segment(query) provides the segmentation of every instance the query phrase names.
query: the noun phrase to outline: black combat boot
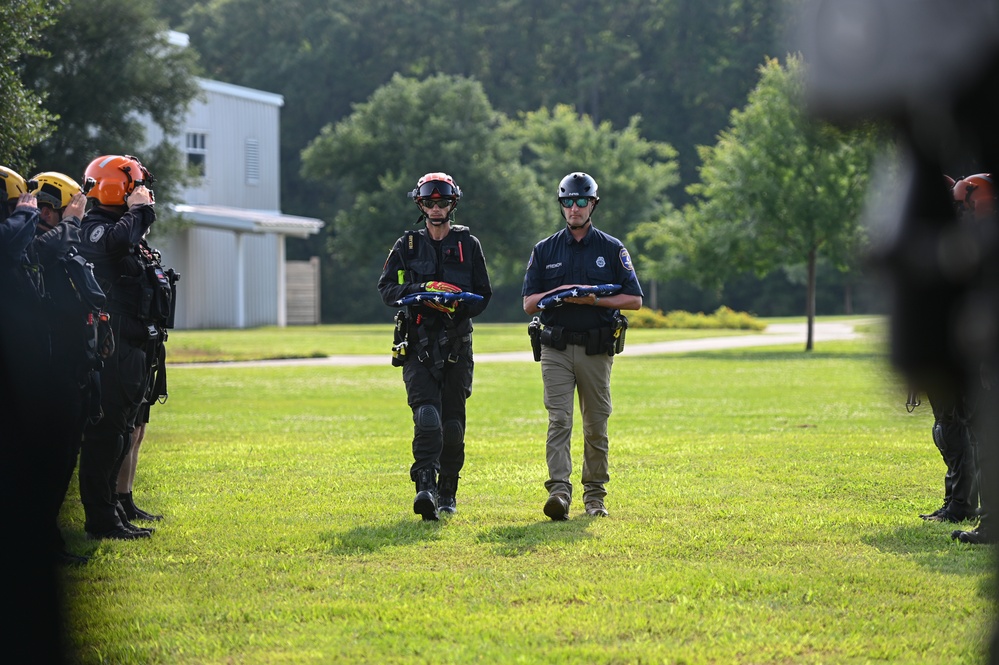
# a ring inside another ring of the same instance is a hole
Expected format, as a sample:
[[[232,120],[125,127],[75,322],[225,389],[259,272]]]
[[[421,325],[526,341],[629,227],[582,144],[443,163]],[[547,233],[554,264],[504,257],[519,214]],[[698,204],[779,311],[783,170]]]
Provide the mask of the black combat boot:
[[[439,501],[439,510],[446,513],[453,514],[457,512],[456,503],[456,494],[459,476],[446,476],[442,475],[439,479],[438,489]]]
[[[124,530],[135,532],[144,532],[151,535],[156,529],[137,526],[130,521],[126,512],[120,501],[116,503],[116,512]]]
[[[413,505],[414,513],[421,515],[424,521],[437,521],[439,518],[437,502],[437,494],[436,471],[431,468],[417,470],[415,480],[417,493]]]
[[[952,539],[965,543],[972,544],[995,544],[999,543],[999,530],[997,530],[988,513],[982,515],[979,523],[975,529],[969,531],[959,530],[953,531],[951,535]]]
[[[118,494],[119,502],[122,506],[129,521],[137,520],[142,521],[159,521],[163,519],[163,515],[151,514],[137,507],[134,502],[132,492]]]

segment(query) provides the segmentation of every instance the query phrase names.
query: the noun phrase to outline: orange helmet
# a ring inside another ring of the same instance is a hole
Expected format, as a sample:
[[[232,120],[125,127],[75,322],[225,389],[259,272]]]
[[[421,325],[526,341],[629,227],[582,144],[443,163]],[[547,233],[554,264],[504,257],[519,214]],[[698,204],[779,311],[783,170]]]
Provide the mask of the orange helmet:
[[[84,190],[89,198],[95,199],[100,205],[117,206],[127,205],[126,198],[138,185],[151,185],[154,181],[153,175],[134,157],[129,155],[106,155],[95,159],[89,164],[84,173]]]
[[[975,219],[982,219],[995,213],[997,209],[993,181],[991,174],[983,173],[969,176],[957,182],[952,189],[958,215],[968,214]]]
[[[14,171],[4,166],[0,166],[0,179],[4,186],[4,201],[18,199],[20,195],[27,192],[27,185],[23,177]]]

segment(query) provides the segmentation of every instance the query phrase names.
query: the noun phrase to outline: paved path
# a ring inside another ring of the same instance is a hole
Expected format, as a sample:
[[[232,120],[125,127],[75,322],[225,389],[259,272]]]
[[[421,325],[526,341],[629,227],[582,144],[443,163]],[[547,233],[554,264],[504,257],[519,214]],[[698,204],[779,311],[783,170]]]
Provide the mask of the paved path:
[[[771,324],[763,332],[751,335],[668,341],[640,344],[627,344],[624,354],[628,356],[680,353],[725,349],[796,344],[804,346],[807,336],[807,326],[803,324]],[[323,366],[366,366],[389,364],[388,352],[376,355],[341,355],[318,358],[284,359],[230,362],[186,363],[170,364],[170,367],[197,367],[201,368],[236,367]],[[856,339],[863,335],[854,331],[854,325],[863,321],[855,320],[846,323],[832,322],[815,322],[813,342]],[[533,362],[532,352],[528,351],[497,353],[475,353],[476,364],[494,362]]]

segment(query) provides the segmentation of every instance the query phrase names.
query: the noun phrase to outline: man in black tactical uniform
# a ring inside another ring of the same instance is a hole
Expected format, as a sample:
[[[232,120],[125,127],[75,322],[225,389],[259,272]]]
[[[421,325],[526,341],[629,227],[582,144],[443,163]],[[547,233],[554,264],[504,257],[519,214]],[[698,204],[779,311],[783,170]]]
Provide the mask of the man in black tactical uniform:
[[[152,182],[152,176],[135,157],[124,155],[109,155],[92,160],[84,175],[96,182],[87,195],[95,204],[82,221],[81,254],[93,263],[97,278],[108,299],[107,305],[116,346],[101,372],[102,420],[86,428],[79,463],[80,491],[86,517],[85,528],[90,538],[128,540],[150,537],[152,530],[137,527],[128,521],[118,501],[116,489],[120,467],[129,449],[132,429],[149,380],[148,354],[158,335],[155,325],[164,298],[169,299],[169,284],[165,290],[153,271],[151,261],[141,249],[143,236],[155,220],[152,192],[145,186]]]
[[[149,381],[143,401],[138,410],[128,452],[121,466],[117,482],[117,491],[120,504],[128,521],[159,521],[163,519],[162,515],[150,513],[138,507],[135,503],[133,492],[140,446],[144,440],[152,403],[161,400],[165,402],[167,397],[166,364],[166,342],[168,335],[168,329],[173,327],[173,316],[176,305],[176,292],[175,285],[180,276],[172,269],[163,267],[160,252],[151,246],[143,238],[139,250],[152,264],[159,283],[164,278],[170,283],[171,299],[169,311],[161,313],[165,315],[153,322],[157,334],[147,350],[147,360],[149,364]]]
[[[465,404],[473,388],[472,319],[486,308],[492,293],[483,253],[478,239],[464,226],[452,224],[452,217],[461,195],[461,190],[448,174],[436,172],[423,175],[410,195],[422,213],[417,223],[425,222],[424,228],[408,232],[396,241],[386,261],[377,286],[383,301],[390,306],[408,295],[428,291],[474,293],[483,299],[448,305],[427,300],[406,309],[408,332],[405,341],[403,376],[414,421],[413,464],[409,473],[416,486],[414,512],[426,520],[437,520],[440,512],[455,513],[458,478],[464,464]]]
[[[80,241],[80,223],[85,211],[86,197],[81,188],[72,178],[58,172],[44,172],[28,180],[29,191],[37,196],[40,219],[30,253],[44,279],[43,314],[49,331],[51,363],[46,371],[47,403],[59,406],[56,412],[39,424],[39,439],[46,442],[52,467],[39,474],[43,484],[40,502],[43,506],[43,519],[54,531],[56,545],[64,563],[77,564],[86,562],[87,558],[68,553],[57,525],[57,518],[77,463],[84,429],[88,418],[99,420],[99,370],[102,363],[98,350],[97,331],[105,296],[96,284],[92,270],[77,254]]]
[[[24,501],[36,490],[36,471],[47,464],[45,447],[39,445],[37,426],[41,419],[52,413],[54,407],[45,400],[44,375],[48,361],[46,327],[42,321],[38,285],[27,268],[27,252],[39,220],[36,197],[28,192],[24,177],[4,166],[0,166],[0,298],[4,314],[0,321],[0,446],[3,458],[0,468],[0,503],[7,508],[4,514],[4,529],[8,542],[16,545],[3,548],[0,563],[7,572],[0,610],[6,610],[4,616],[16,616],[4,646],[4,658],[10,662],[71,663],[65,637],[64,591],[56,569],[57,551],[51,546],[50,529]]]

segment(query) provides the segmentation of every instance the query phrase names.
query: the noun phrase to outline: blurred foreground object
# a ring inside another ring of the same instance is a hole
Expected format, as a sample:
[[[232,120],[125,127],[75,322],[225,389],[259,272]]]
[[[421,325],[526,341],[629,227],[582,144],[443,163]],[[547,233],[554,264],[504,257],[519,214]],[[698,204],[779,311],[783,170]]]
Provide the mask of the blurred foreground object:
[[[814,115],[846,125],[871,120],[886,122],[896,128],[905,163],[880,192],[875,188],[867,218],[874,240],[870,260],[883,274],[892,293],[890,358],[907,382],[922,389],[943,387],[968,390],[976,401],[975,429],[979,434],[982,516],[977,530],[953,534],[960,542],[994,542],[996,534],[997,444],[999,440],[999,390],[983,381],[999,368],[999,224],[994,209],[984,223],[970,223],[957,215],[942,174],[964,177],[974,173],[999,173],[999,134],[995,120],[999,115],[999,3],[995,0],[904,0],[807,0],[801,18],[800,44],[807,67],[806,100]],[[999,627],[993,634],[990,663],[999,665]]]

